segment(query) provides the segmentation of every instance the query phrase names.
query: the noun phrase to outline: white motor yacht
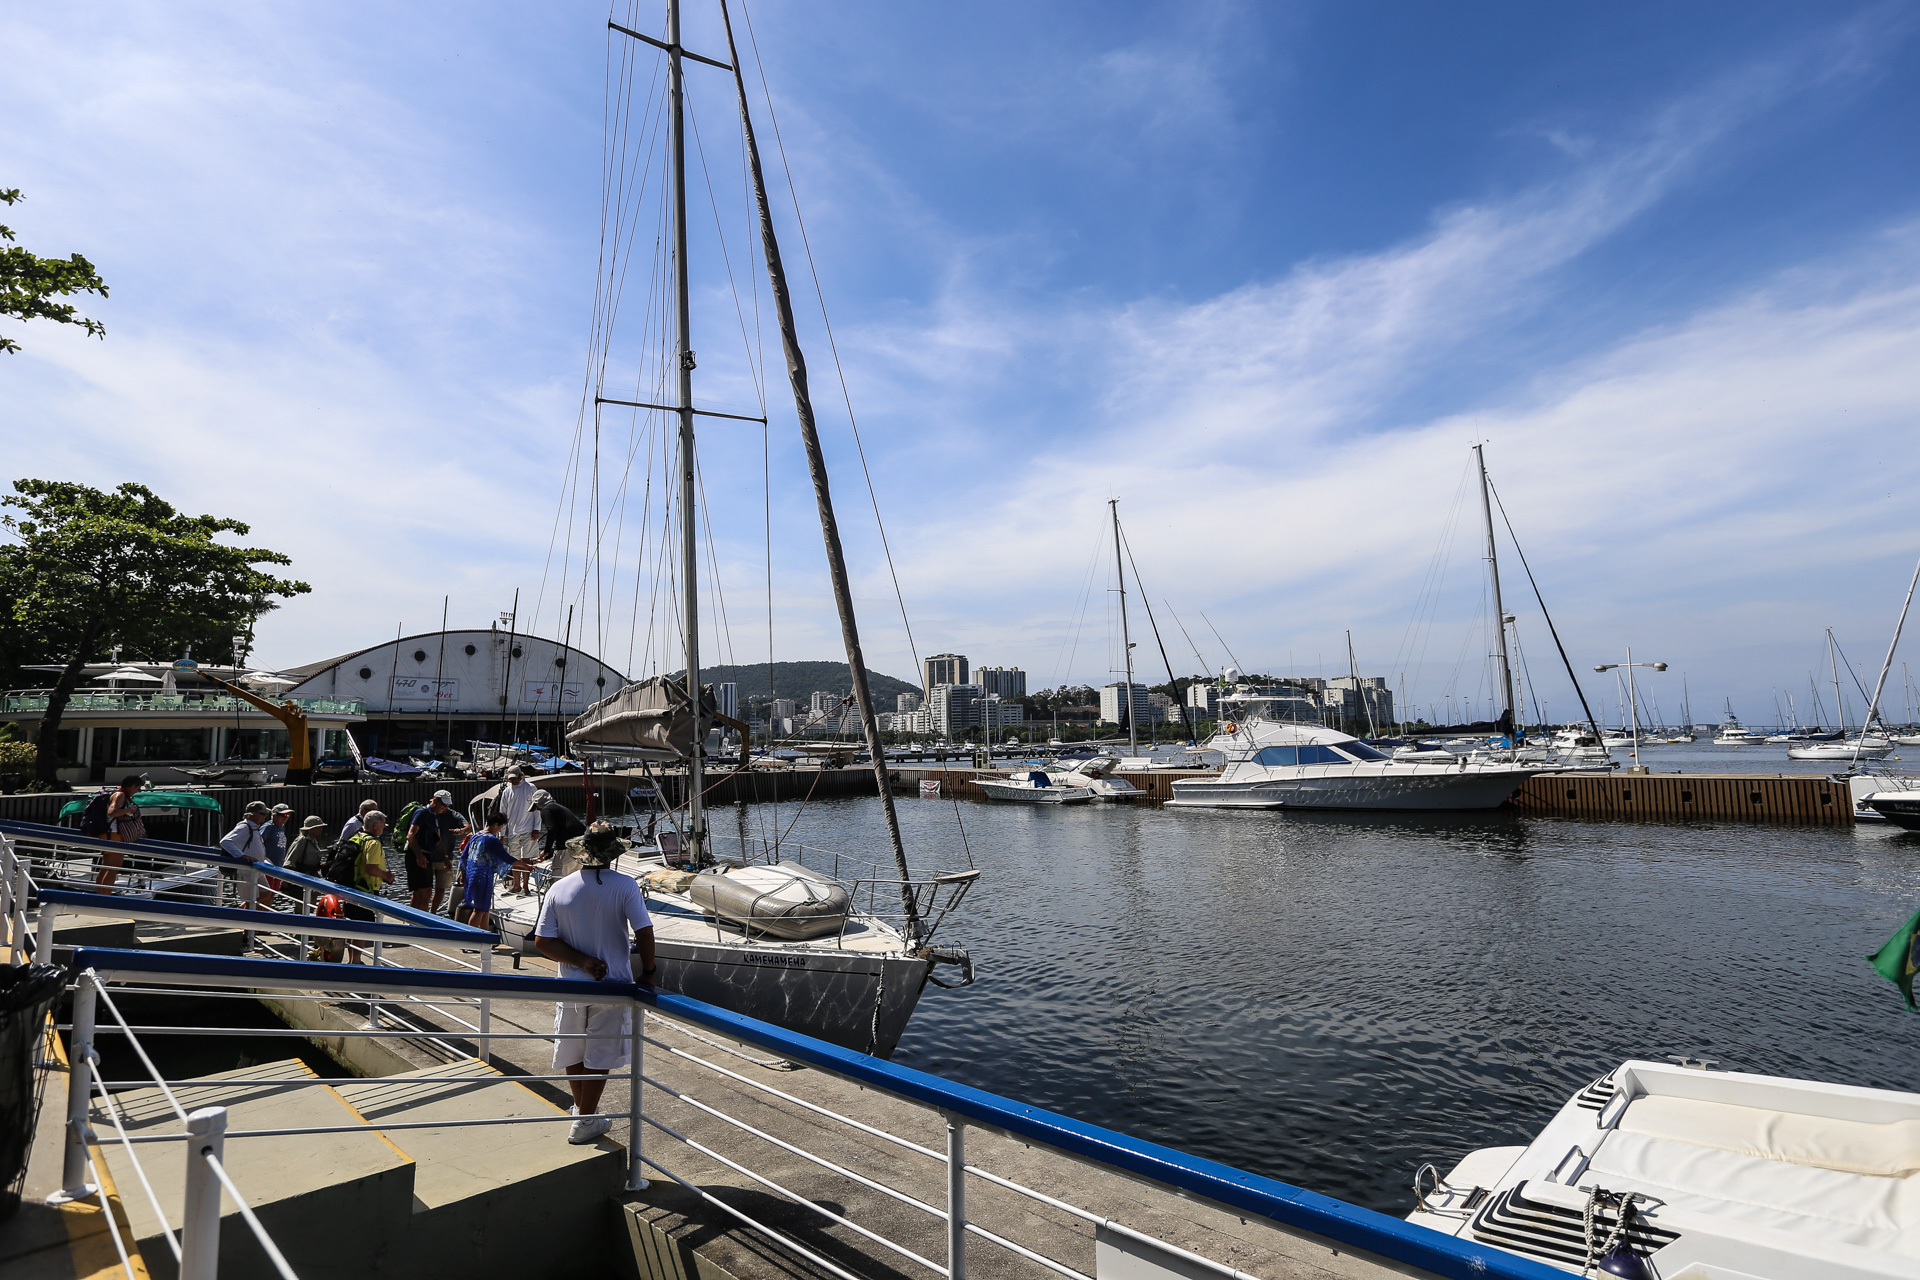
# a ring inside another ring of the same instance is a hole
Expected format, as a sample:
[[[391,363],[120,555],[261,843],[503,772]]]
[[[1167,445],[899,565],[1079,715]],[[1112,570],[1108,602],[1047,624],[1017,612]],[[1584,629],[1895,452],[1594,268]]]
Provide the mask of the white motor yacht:
[[[1729,710],[1713,741],[1716,746],[1736,746],[1763,745],[1766,740],[1766,735],[1745,728]]]
[[[1462,756],[1445,763],[1393,759],[1349,734],[1318,724],[1267,718],[1257,709],[1266,699],[1228,695],[1221,700],[1241,716],[1253,712],[1252,719],[1226,720],[1208,746],[1227,760],[1218,776],[1175,779],[1170,807],[1325,808],[1377,810],[1458,810],[1495,808],[1512,796],[1527,779],[1546,770],[1540,766],[1521,763],[1475,763]]]
[[[1529,1144],[1472,1151],[1442,1178],[1430,1164],[1416,1174],[1414,1223],[1585,1275],[1671,1280],[1863,1280],[1920,1275],[1920,1211],[1905,1187],[1920,1167],[1911,1135],[1920,1132],[1920,1094],[1631,1060],[1578,1091]]]
[[[1114,776],[1114,771],[1124,763],[1119,756],[1101,755],[1076,763],[1073,768],[1064,772],[1050,770],[1048,776],[1054,785],[1087,789],[1094,799],[1104,801],[1123,801],[1137,799],[1147,793],[1126,779]]]

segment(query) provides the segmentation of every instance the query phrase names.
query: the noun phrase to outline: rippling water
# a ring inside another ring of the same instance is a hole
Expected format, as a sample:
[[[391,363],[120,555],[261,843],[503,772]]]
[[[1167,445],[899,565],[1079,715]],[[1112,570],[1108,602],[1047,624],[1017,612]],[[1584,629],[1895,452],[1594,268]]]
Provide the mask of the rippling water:
[[[1524,1142],[1579,1085],[1628,1057],[1707,1056],[1730,1068],[1913,1089],[1920,1021],[1863,961],[1920,903],[1920,837],[1894,831],[1580,823],[1499,815],[1379,817],[1114,807],[1051,809],[961,802],[957,814],[982,882],[940,940],[970,946],[981,976],[970,990],[927,991],[896,1060],[966,1083],[1387,1211],[1405,1212],[1413,1169],[1485,1145]],[[876,798],[779,807],[777,820],[809,843],[881,853],[886,847]],[[959,859],[962,845],[952,801],[902,799],[901,812],[915,860]],[[716,832],[760,831],[777,819],[772,805],[714,813]]]

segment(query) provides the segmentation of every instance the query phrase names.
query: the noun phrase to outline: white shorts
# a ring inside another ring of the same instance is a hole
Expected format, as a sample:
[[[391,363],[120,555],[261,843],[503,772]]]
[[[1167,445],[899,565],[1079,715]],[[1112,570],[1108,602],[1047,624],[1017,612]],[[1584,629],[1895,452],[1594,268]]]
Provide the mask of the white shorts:
[[[555,1035],[590,1036],[555,1040],[553,1068],[558,1071],[577,1064],[593,1071],[612,1071],[628,1066],[630,1059],[630,1040],[632,1029],[632,1009],[629,1005],[557,1003],[555,1009]]]
[[[532,860],[538,858],[541,833],[537,830],[529,832],[509,834],[505,841],[511,856],[516,860]]]

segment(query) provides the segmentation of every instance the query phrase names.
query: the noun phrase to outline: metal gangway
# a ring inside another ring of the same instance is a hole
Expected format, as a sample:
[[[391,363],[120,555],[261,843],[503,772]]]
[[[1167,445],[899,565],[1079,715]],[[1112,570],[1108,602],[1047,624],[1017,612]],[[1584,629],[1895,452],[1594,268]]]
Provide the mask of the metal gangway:
[[[234,957],[82,946],[74,951],[63,1180],[66,1195],[90,1195],[99,1143],[112,1142],[130,1157],[143,1150],[187,1151],[190,1189],[201,1178],[173,1244],[185,1276],[208,1280],[216,1274],[220,1194],[230,1196],[283,1277],[297,1272],[268,1239],[220,1161],[227,1142],[261,1138],[294,1143],[353,1126],[226,1127],[226,1116],[175,1106],[171,1130],[130,1132],[113,1107],[117,1089],[158,1089],[169,1099],[195,1081],[167,1078],[146,1046],[165,1037],[228,1034],[308,1035],[294,1026],[268,1033],[128,1022],[115,998],[124,993],[279,993],[292,998],[353,999],[409,1015],[330,1035],[465,1041],[484,1062],[482,1041],[554,1040],[553,1032],[498,1031],[459,1016],[498,1001],[586,1002],[630,1006],[629,1065],[619,1074],[626,1091],[625,1192],[643,1201],[655,1175],[791,1255],[843,1280],[870,1278],[685,1176],[678,1167],[695,1152],[858,1240],[879,1273],[926,1274],[964,1280],[971,1251],[994,1250],[1045,1276],[1107,1280],[1111,1258],[1132,1274],[1254,1280],[1245,1272],[1071,1201],[1064,1177],[1036,1187],[984,1167],[968,1156],[969,1132],[1009,1137],[1068,1167],[1101,1170],[1379,1261],[1396,1272],[1474,1280],[1563,1280],[1566,1272],[1539,1262],[853,1051],[651,987],[485,971],[445,952],[454,969],[320,963],[279,954]],[[724,1097],[662,1078],[662,1058],[690,1074],[873,1141],[861,1145],[920,1162],[945,1194],[922,1194],[926,1179],[895,1176],[892,1160],[857,1164],[796,1143],[729,1111]],[[801,1064],[935,1113],[944,1121],[944,1144],[919,1142],[760,1078],[751,1064]],[[775,1153],[912,1210],[931,1231],[889,1233],[840,1210],[840,1200],[787,1185],[768,1172]],[[0,837],[7,942],[32,948],[28,909],[40,891],[31,874],[46,835],[22,836],[9,824]],[[969,1194],[985,1188],[1012,1195],[1077,1226],[1079,1236],[1023,1241],[968,1212]],[[362,1122],[379,1132],[543,1123],[574,1119],[556,1109],[552,1115],[474,1115],[469,1118]],[[464,1087],[578,1080],[559,1074],[476,1076],[449,1069],[444,1074],[355,1080],[353,1084],[457,1083]],[[101,1037],[123,1037],[145,1069],[137,1080],[102,1080],[95,1069]],[[676,1128],[665,1113],[668,1098],[711,1122],[701,1136]],[[1091,1275],[1060,1255],[1084,1254],[1091,1239],[1102,1262]],[[330,929],[352,923],[368,943],[394,939],[366,922],[328,921]],[[253,1083],[324,1088],[322,1080],[288,1077]],[[409,916],[387,928],[446,929]],[[309,925],[281,920],[278,937]],[[50,908],[72,910],[71,900],[49,899]]]

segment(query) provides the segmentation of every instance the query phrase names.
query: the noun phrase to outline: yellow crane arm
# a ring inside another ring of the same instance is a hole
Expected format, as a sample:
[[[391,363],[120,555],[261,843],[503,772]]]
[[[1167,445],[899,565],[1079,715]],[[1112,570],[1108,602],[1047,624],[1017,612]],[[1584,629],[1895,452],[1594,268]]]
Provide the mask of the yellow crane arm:
[[[208,681],[279,720],[287,729],[290,737],[288,770],[290,775],[302,770],[301,777],[310,772],[313,765],[308,715],[291,700],[276,704],[245,689],[225,681],[204,671],[198,673]]]

